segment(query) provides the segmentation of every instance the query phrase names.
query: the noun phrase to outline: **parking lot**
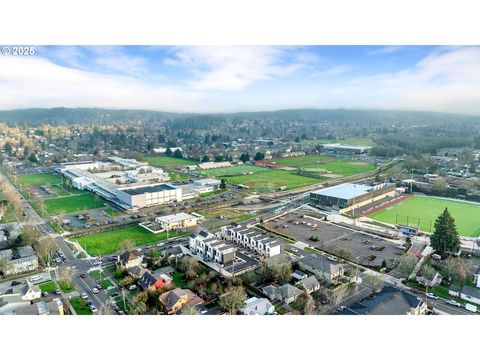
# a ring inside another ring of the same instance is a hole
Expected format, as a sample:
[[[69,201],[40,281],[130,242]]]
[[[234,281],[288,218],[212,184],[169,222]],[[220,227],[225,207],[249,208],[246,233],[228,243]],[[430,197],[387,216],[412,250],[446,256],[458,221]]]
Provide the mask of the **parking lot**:
[[[344,253],[351,253],[352,260],[364,266],[376,267],[380,267],[384,260],[389,267],[393,265],[396,259],[400,256],[404,254],[404,250],[396,245],[381,238],[349,229],[338,225],[322,221],[298,212],[275,219],[264,224],[270,229],[278,233],[283,234],[290,238],[306,243],[310,246],[340,256]]]

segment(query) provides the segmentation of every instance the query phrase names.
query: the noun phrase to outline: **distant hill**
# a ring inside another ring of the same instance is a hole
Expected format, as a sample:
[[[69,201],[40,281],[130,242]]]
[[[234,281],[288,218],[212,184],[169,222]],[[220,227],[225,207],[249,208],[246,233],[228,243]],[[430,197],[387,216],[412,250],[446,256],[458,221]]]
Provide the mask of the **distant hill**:
[[[10,125],[21,124],[29,126],[36,126],[47,123],[52,125],[69,124],[109,124],[120,123],[171,122],[190,123],[194,121],[216,122],[224,120],[273,120],[314,123],[331,123],[344,124],[348,123],[384,126],[401,126],[454,124],[466,124],[480,121],[480,116],[472,116],[431,112],[409,111],[365,110],[328,109],[324,110],[312,109],[296,109],[272,111],[254,112],[220,113],[203,114],[183,113],[173,113],[143,110],[116,110],[96,108],[54,108],[50,109],[38,108],[0,111],[0,121]]]

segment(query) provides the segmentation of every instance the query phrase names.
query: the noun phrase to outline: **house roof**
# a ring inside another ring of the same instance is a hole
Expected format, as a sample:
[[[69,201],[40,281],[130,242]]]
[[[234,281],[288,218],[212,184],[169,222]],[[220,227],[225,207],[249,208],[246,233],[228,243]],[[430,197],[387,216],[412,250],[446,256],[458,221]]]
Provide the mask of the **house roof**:
[[[313,290],[320,285],[320,284],[316,278],[316,277],[312,275],[308,277],[300,281],[300,282],[305,288],[306,289],[310,291]]]
[[[307,277],[307,276],[308,275],[303,272],[299,270],[295,270],[292,274],[292,276],[294,279],[301,280]]]
[[[382,291],[372,297],[367,298],[354,304],[349,308],[340,311],[336,314],[343,315],[403,315],[409,312],[412,308],[416,308],[423,302],[414,296],[404,291],[389,286],[385,286]]]
[[[160,295],[159,299],[164,305],[167,310],[171,310],[173,307],[182,297],[187,296],[187,303],[194,305],[197,305],[203,303],[203,300],[189,289],[179,289],[177,288]]]
[[[120,260],[124,262],[126,262],[137,259],[137,258],[142,257],[142,255],[139,251],[135,250],[128,251],[128,250],[126,251],[120,255]]]
[[[335,267],[340,266],[342,265],[334,262],[333,262],[326,258],[322,257],[320,258],[316,256],[312,255],[307,255],[299,260],[299,262],[318,270],[325,272],[331,273],[332,267]]]
[[[461,287],[457,285],[453,284],[451,284],[449,288],[449,291],[458,292],[462,291],[461,290]]]
[[[290,284],[285,284],[278,288],[277,292],[278,290],[282,296],[282,297],[287,298],[289,298],[297,296],[301,294],[302,292],[303,291],[294,286]]]
[[[138,281],[138,284],[144,289],[146,289],[154,285],[157,281],[158,277],[154,274],[148,271],[145,271],[142,276]]]
[[[268,313],[269,311],[273,306],[268,299],[252,297],[246,300],[245,303],[244,308],[243,306],[239,311],[246,315],[264,315]]]
[[[463,286],[460,292],[471,297],[473,297],[477,299],[480,299],[480,289],[467,286]]]

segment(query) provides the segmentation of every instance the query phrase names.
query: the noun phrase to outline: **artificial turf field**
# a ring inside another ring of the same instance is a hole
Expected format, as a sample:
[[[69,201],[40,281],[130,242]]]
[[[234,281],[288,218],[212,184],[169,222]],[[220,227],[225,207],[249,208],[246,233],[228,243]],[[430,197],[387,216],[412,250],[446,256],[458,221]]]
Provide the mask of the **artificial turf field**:
[[[337,175],[340,177],[349,176],[367,172],[374,170],[377,167],[373,164],[360,162],[350,158],[337,158],[318,155],[305,155],[307,156],[296,157],[274,160],[272,160],[278,164],[285,165],[290,167],[301,168],[307,171],[314,171],[320,174],[323,172]]]
[[[415,195],[390,207],[378,211],[369,215],[372,219],[391,224],[395,224],[398,218],[398,223],[417,227],[420,218],[420,229],[428,232],[433,231],[433,226],[436,219],[446,207],[454,218],[460,235],[474,237],[480,235],[480,204],[471,203],[449,199]],[[430,222],[432,227],[430,228]]]
[[[167,233],[154,234],[141,227],[138,225],[132,225],[126,227],[79,237],[75,239],[89,254],[93,256],[110,254],[121,250],[122,242],[125,240],[129,240],[135,243],[135,246],[142,246],[148,244],[159,242],[167,238]],[[177,237],[184,234],[172,231],[168,233],[169,238]]]

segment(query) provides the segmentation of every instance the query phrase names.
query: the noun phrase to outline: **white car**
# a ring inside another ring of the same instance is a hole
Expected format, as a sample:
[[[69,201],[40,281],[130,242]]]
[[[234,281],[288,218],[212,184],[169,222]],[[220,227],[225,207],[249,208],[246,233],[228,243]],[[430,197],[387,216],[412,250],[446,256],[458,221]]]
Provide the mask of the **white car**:
[[[86,300],[88,299],[88,295],[84,292],[81,297]]]
[[[440,298],[432,293],[428,293],[425,295],[429,298],[433,299],[437,299]]]
[[[91,305],[90,308],[93,313],[96,313],[98,311],[96,307],[93,305]]]
[[[97,288],[93,288],[92,291],[94,294],[98,294],[99,290]]]
[[[457,307],[461,307],[461,304],[460,303],[456,301],[451,299],[448,299],[444,301],[446,302],[446,303]]]

